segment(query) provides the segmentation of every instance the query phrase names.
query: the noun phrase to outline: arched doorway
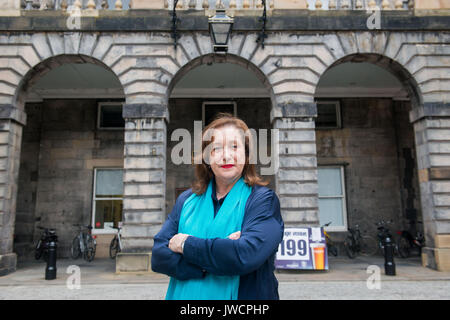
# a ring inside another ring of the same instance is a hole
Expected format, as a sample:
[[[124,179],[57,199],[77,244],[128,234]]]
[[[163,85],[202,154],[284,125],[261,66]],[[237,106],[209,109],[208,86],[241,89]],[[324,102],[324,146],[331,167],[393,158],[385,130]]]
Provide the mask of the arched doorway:
[[[422,210],[420,196],[414,128],[409,119],[410,111],[421,103],[415,81],[402,66],[392,60],[382,56],[373,54],[355,54],[343,58],[332,65],[321,77],[315,95],[318,112],[316,123],[316,134],[319,186],[319,214],[321,225],[333,221],[329,228],[337,239],[343,240],[349,227],[358,226],[373,236],[377,235],[375,223],[381,220],[393,220],[389,227],[392,232],[405,229],[413,233],[424,228],[417,222],[422,220]]]
[[[27,122],[22,131],[21,151],[17,198],[14,250],[19,260],[26,260],[33,257],[33,245],[41,235],[40,227],[55,228],[59,238],[58,257],[69,257],[71,243],[78,229],[75,225],[92,225],[97,236],[97,257],[108,256],[109,242],[115,232],[113,228],[122,218],[123,172],[123,152],[124,122],[122,116],[122,105],[125,97],[122,86],[116,75],[100,61],[83,55],[61,55],[47,59],[30,70],[24,78],[17,93],[17,105],[23,109],[27,116]]]
[[[166,188],[166,213],[169,214],[179,194],[189,188],[194,176],[192,164],[174,164],[170,156],[174,146],[178,144],[178,140],[171,141],[172,134],[176,129],[185,128],[194,138],[195,122],[200,130],[210,122],[218,112],[227,112],[239,117],[246,122],[249,128],[255,130],[257,134],[263,130],[267,133],[267,156],[271,155],[270,141],[272,127],[270,117],[272,106],[271,89],[261,71],[240,57],[229,55],[225,57],[214,55],[206,55],[193,60],[178,72],[171,84],[168,104],[170,119],[167,128]],[[262,176],[269,182],[268,187],[275,189],[275,174]],[[261,167],[266,167],[267,163],[263,165],[258,161],[257,170],[259,174]]]

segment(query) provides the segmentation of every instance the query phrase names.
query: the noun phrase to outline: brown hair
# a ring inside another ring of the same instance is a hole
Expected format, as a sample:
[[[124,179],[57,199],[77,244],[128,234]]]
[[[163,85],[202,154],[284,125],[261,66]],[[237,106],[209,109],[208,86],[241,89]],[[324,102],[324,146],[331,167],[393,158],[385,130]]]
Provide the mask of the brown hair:
[[[195,164],[195,179],[192,184],[192,191],[198,195],[203,194],[206,190],[208,185],[214,174],[210,166],[206,164],[203,158],[203,153],[205,149],[213,140],[209,141],[203,139],[205,133],[210,129],[215,129],[230,125],[247,132],[248,128],[244,121],[228,113],[219,113],[211,123],[202,130],[202,154],[196,156],[202,157],[201,164]],[[251,136],[246,134],[245,137],[245,162],[242,175],[246,184],[250,186],[259,185],[264,186],[269,183],[261,178],[256,172],[255,164],[249,163]]]

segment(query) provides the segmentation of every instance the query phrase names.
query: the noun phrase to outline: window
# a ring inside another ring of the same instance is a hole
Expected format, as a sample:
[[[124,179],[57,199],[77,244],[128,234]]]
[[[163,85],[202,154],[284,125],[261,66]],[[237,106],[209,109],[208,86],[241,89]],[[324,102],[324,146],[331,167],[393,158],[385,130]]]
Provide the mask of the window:
[[[231,114],[235,116],[237,116],[237,107],[236,102],[228,101],[213,101],[209,102],[204,102],[202,106],[202,115],[203,127],[206,127],[215,117],[218,113],[222,112],[226,112]]]
[[[339,101],[317,101],[317,109],[318,115],[316,121],[316,128],[325,129],[332,129],[341,128],[340,105]]]
[[[328,231],[347,231],[347,220],[345,195],[344,174],[343,166],[326,166],[318,168],[319,201],[319,219],[321,225],[332,222],[330,226],[325,229]]]
[[[123,129],[125,126],[125,122],[122,115],[122,102],[100,102],[98,105],[98,120],[97,127],[100,129]]]
[[[123,198],[123,170],[116,168],[106,168],[102,169],[98,168],[94,172],[94,190],[93,213],[93,224],[94,230],[107,233],[113,231],[113,228],[116,228],[122,220]]]

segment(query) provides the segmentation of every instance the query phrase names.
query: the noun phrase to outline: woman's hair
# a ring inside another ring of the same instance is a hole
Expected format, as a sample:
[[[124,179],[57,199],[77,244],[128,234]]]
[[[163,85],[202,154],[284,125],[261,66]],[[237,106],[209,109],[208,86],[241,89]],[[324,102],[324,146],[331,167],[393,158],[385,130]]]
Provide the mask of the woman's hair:
[[[203,139],[206,132],[211,129],[216,129],[231,125],[238,129],[242,130],[244,133],[248,133],[249,129],[245,122],[229,113],[219,113],[209,125],[205,127],[202,133],[202,154],[196,156],[202,157],[200,165],[197,161],[195,165],[195,178],[192,184],[192,191],[198,195],[203,194],[206,190],[208,185],[214,174],[211,168],[204,160],[203,156],[205,148],[211,143],[213,142],[214,136],[209,140]],[[252,136],[251,134],[245,134],[245,162],[242,174],[247,185],[251,186],[258,185],[264,186],[268,184],[268,182],[262,179],[256,172],[255,164],[250,163],[249,159],[250,155],[250,148]]]

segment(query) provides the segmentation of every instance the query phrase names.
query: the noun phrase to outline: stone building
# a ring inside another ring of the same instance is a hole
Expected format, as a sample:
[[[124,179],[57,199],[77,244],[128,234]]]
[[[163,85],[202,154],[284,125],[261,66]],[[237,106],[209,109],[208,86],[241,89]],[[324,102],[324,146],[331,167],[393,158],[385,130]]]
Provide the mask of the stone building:
[[[217,111],[230,111],[245,120],[249,127],[278,137],[279,144],[275,152],[278,168],[274,174],[265,176],[279,196],[286,226],[320,225],[332,221],[329,230],[336,239],[343,239],[349,227],[357,224],[368,233],[375,233],[375,221],[393,219],[392,230],[408,229],[411,222],[422,221],[427,244],[422,253],[423,266],[439,270],[450,270],[450,6],[448,1],[271,0],[263,1],[223,0],[227,14],[235,18],[226,54],[214,53],[207,17],[215,14],[216,1],[178,1],[174,11],[174,1],[114,0],[105,1],[83,0],[7,0],[0,3],[0,276],[14,271],[18,260],[33,258],[33,244],[40,236],[40,227],[55,227],[59,236],[59,257],[67,257],[79,224],[92,224],[98,240],[98,255],[108,256],[108,246],[118,224],[122,223],[123,250],[116,262],[117,272],[149,270],[153,238],[170,212],[178,194],[189,187],[193,174],[191,165],[174,163],[171,156],[179,141],[174,131],[183,128],[194,134],[195,122],[203,124]],[[260,160],[258,166],[261,170],[275,163]]]

